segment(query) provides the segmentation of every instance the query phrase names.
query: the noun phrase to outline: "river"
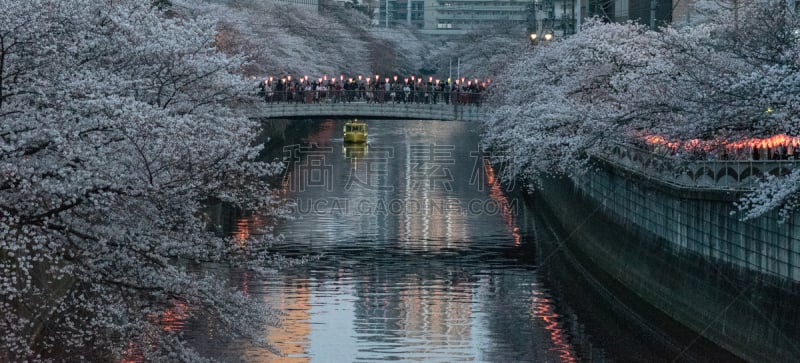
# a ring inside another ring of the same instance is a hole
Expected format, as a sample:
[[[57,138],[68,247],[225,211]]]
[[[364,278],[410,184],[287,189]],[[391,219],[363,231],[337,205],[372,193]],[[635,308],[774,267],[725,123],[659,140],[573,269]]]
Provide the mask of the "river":
[[[521,185],[500,185],[497,175],[503,172],[486,163],[479,151],[478,124],[457,122],[370,120],[367,146],[343,146],[341,120],[315,120],[309,133],[282,148],[281,153],[290,166],[281,187],[294,218],[281,222],[276,229],[286,239],[273,247],[287,256],[321,256],[319,261],[303,267],[290,268],[274,276],[257,278],[245,273],[231,273],[231,281],[250,295],[263,299],[286,312],[281,326],[265,332],[267,338],[284,356],[235,344],[214,342],[213,332],[196,331],[189,332],[202,352],[227,361],[322,362],[372,362],[395,361],[445,362],[615,362],[710,361],[731,358],[710,344],[679,328],[662,329],[648,319],[648,310],[633,311],[595,285],[582,268],[574,266],[530,201],[522,197]],[[243,237],[264,223],[256,216],[234,215],[229,232]]]

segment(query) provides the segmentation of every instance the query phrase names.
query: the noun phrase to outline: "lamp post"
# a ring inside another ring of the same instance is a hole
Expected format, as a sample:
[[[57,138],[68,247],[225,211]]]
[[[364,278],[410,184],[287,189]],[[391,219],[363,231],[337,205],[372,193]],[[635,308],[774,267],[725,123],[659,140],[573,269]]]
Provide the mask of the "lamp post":
[[[530,33],[528,36],[531,45],[537,45],[541,42],[547,43],[553,41],[554,37],[553,33],[549,31],[547,31],[541,36],[535,32]]]

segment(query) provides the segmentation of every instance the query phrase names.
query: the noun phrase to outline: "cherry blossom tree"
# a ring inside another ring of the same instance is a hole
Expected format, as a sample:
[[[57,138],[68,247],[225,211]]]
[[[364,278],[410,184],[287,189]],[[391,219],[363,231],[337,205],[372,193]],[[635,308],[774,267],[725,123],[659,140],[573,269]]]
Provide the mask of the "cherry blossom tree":
[[[625,117],[630,112],[615,83],[628,69],[645,66],[649,60],[642,51],[649,48],[651,33],[641,26],[633,24],[604,24],[596,20],[584,27],[583,31],[567,39],[548,44],[542,43],[525,52],[521,61],[511,65],[507,73],[498,78],[493,94],[494,101],[500,105],[486,124],[485,142],[495,154],[511,160],[508,178],[520,177],[535,182],[541,174],[564,174],[577,173],[584,169],[588,158],[587,151],[601,142],[620,138],[620,129],[626,128]]]
[[[486,143],[496,152],[513,159],[518,167],[509,169],[512,177],[520,175],[534,181],[544,173],[570,174],[584,171],[592,149],[610,142],[639,142],[642,134],[655,134],[678,140],[719,140],[723,142],[781,134],[798,135],[799,79],[798,17],[783,1],[756,0],[723,7],[710,1],[703,5],[706,23],[651,32],[637,25],[588,22],[581,33],[561,41],[537,46],[522,60],[512,65],[506,75],[497,82],[496,101],[502,106],[486,124]],[[765,184],[739,202],[744,218],[753,218],[775,208],[781,208],[785,216],[798,205],[799,171],[786,176],[768,178]]]
[[[116,360],[131,343],[148,359],[195,360],[200,358],[179,336],[161,328],[159,321],[170,311],[202,315],[220,335],[260,341],[266,324],[275,323],[275,314],[267,307],[228,287],[213,274],[191,267],[201,262],[265,269],[274,260],[264,247],[272,235],[238,244],[209,232],[202,211],[206,203],[217,201],[278,215],[277,202],[266,181],[280,166],[256,161],[260,148],[252,145],[259,125],[238,113],[237,106],[251,101],[246,96],[250,84],[241,79],[242,58],[222,54],[213,48],[215,22],[166,14],[149,2],[70,0],[0,0],[0,247],[0,361],[41,360],[70,361]]]

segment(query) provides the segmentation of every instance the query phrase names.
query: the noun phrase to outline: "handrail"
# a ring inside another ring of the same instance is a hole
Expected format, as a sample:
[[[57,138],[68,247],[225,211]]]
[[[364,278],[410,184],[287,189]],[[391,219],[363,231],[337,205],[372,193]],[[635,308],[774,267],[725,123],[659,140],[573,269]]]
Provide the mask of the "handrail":
[[[391,94],[381,99],[380,92],[356,91],[306,91],[302,95],[296,92],[276,92],[264,94],[267,102],[251,105],[250,116],[271,118],[282,117],[350,116],[363,117],[450,120],[478,121],[486,117],[488,110],[480,106],[480,94],[461,92],[419,92],[392,98]]]
[[[744,192],[750,191],[757,187],[766,175],[782,176],[787,174],[798,167],[800,160],[690,160],[661,154],[641,149],[631,145],[619,143],[610,143],[597,150],[593,156],[646,178],[665,184],[680,188]]]
[[[405,92],[401,89],[391,89],[388,93],[385,89],[371,90],[337,90],[333,89],[321,90],[311,90],[297,89],[293,91],[272,91],[268,89],[259,92],[258,96],[268,103],[298,103],[302,104],[323,103],[371,103],[424,104],[451,104],[481,106],[484,97],[487,92],[471,92],[455,90],[451,91],[412,90]]]

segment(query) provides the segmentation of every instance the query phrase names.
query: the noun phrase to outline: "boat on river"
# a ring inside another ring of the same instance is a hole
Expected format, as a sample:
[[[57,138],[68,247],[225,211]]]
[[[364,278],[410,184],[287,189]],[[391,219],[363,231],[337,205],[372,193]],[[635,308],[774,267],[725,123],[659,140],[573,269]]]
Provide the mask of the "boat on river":
[[[365,143],[367,139],[367,130],[365,122],[359,122],[356,118],[345,123],[343,130],[344,142],[347,143]]]

